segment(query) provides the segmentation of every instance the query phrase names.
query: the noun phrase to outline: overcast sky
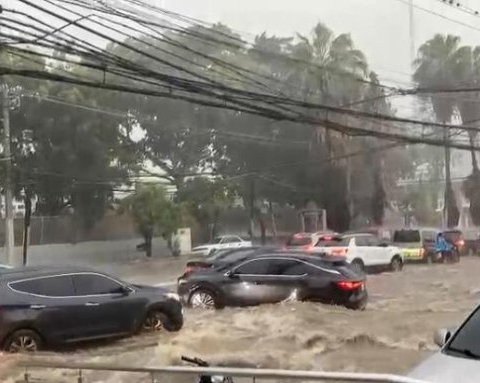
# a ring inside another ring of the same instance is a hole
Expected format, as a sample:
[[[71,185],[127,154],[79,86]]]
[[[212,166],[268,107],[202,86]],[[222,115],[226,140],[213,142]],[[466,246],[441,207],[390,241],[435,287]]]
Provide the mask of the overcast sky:
[[[247,37],[266,31],[279,35],[291,35],[296,32],[307,34],[318,21],[322,21],[337,33],[349,32],[358,46],[366,53],[372,68],[381,74],[383,78],[409,82],[411,73],[409,17],[408,0],[244,0],[240,1],[226,0],[151,0],[152,2],[164,6],[168,9],[212,22],[221,21],[242,33]],[[466,24],[470,24],[479,30],[474,30],[419,9],[414,9],[415,41],[416,47],[436,33],[455,34],[461,36],[464,43],[480,45],[480,18],[467,14],[442,3],[438,0],[414,0],[414,4]],[[480,10],[480,0],[458,0],[466,7]]]

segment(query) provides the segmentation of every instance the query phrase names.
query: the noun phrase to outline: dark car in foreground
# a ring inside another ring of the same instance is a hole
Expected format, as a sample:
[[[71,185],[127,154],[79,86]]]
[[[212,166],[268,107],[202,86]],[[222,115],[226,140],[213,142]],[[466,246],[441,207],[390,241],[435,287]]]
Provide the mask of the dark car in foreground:
[[[183,324],[182,307],[177,295],[159,288],[128,284],[106,274],[77,268],[61,268],[42,267],[13,269],[0,273],[0,347],[9,352],[22,352],[35,351],[46,346],[51,347],[75,342],[131,335],[141,331],[179,331]]]
[[[178,283],[178,292],[182,300],[190,306],[205,308],[221,308],[225,306],[246,306],[280,302],[287,299],[295,299],[305,301],[315,301],[340,305],[353,309],[364,309],[367,302],[367,293],[365,285],[365,275],[354,271],[344,258],[332,257],[311,256],[306,254],[277,252],[256,253],[226,265],[197,271],[179,278]]]

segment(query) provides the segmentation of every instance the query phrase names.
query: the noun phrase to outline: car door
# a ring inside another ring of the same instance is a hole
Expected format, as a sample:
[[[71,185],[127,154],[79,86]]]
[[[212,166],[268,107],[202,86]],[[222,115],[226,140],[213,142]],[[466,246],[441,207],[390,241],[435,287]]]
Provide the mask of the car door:
[[[374,250],[369,245],[366,235],[359,235],[354,237],[356,246],[356,250],[358,255],[358,258],[362,259],[365,266],[370,266],[376,264],[376,255]]]
[[[131,302],[128,296],[123,292],[123,285],[119,282],[105,275],[96,273],[79,273],[72,276],[74,284],[77,300],[83,304],[83,309],[79,316],[79,321],[86,329],[84,332],[86,338],[105,337],[118,334],[128,333],[133,319],[133,314],[131,311]]]
[[[269,275],[269,270],[272,259],[265,257],[248,260],[232,269],[230,273],[232,282],[225,286],[225,293],[228,299],[235,305],[255,305],[265,303],[272,303],[280,300],[289,293],[285,291],[281,292],[277,289],[276,276]]]
[[[76,303],[72,298],[74,295],[73,281],[70,275],[52,275],[11,282],[9,285],[12,290],[18,293],[19,303],[26,306],[30,311],[26,312],[25,320],[32,320],[32,325],[34,326],[52,342],[64,342],[74,337],[77,330],[75,321]]]
[[[386,265],[390,263],[389,249],[385,246],[381,246],[381,242],[379,238],[373,235],[364,236],[367,243],[367,251],[372,257],[372,265]]]

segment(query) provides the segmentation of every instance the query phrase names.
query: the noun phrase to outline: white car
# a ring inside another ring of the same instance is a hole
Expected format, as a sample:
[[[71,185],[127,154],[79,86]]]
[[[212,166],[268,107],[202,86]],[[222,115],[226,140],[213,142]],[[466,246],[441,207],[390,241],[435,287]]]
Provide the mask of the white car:
[[[437,345],[441,347],[441,350],[432,355],[415,368],[408,376],[414,379],[420,379],[431,382],[440,383],[450,383],[454,382],[469,383],[478,383],[480,375],[480,349],[478,340],[480,332],[480,305],[467,318],[461,326],[457,328],[445,329],[440,330],[435,333],[434,340]]]
[[[13,268],[13,267],[8,265],[2,264],[0,264],[0,273],[3,270],[9,270]]]
[[[325,238],[321,238],[312,251],[316,253],[324,253],[329,255],[346,257],[347,261],[354,267],[363,272],[367,268],[387,268],[393,271],[402,271],[404,260],[399,248],[383,243],[375,236],[371,234],[349,234]]]
[[[192,254],[200,256],[207,256],[212,255],[215,251],[220,250],[233,248],[252,247],[252,242],[244,240],[238,236],[232,235],[226,235],[214,238],[213,243],[204,244],[196,247],[192,249]]]

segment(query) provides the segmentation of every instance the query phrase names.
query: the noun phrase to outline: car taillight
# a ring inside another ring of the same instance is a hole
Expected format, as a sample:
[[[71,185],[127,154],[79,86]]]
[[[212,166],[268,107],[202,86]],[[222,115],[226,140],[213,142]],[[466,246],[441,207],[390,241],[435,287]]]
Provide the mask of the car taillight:
[[[463,246],[464,246],[465,242],[464,240],[461,240],[457,241],[456,245],[460,247]]]
[[[185,270],[184,271],[185,274],[188,274],[195,271],[197,268],[198,270],[198,267],[190,266],[186,266]]]
[[[331,250],[331,254],[335,256],[346,256],[348,252],[348,249],[346,248],[335,248]]]
[[[304,251],[309,252],[313,251],[314,247],[313,245],[307,245],[303,247]]]
[[[422,247],[420,250],[420,257],[424,257],[426,251],[425,248]]]
[[[344,291],[351,291],[356,290],[362,288],[363,285],[364,287],[364,282],[362,281],[338,281],[340,282],[336,282],[337,287]]]

